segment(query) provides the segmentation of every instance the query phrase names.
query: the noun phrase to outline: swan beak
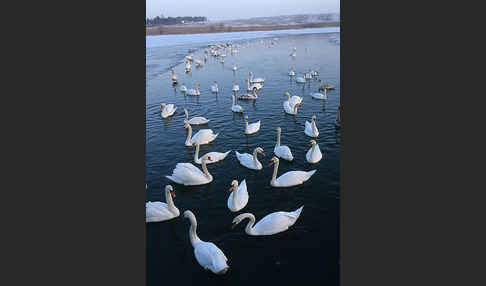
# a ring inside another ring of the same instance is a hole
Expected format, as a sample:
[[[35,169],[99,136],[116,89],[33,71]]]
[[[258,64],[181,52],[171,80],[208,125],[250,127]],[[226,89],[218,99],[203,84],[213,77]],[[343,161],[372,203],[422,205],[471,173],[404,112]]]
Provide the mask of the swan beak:
[[[266,157],[265,153],[263,152],[260,153],[265,157]]]
[[[236,227],[237,223],[232,223],[231,229],[234,229]]]
[[[175,198],[176,196],[174,191],[169,192],[171,193],[172,198]]]
[[[274,161],[271,161],[268,166],[272,166],[274,163]]]
[[[229,192],[232,192],[234,190],[234,186],[232,186],[229,190]]]

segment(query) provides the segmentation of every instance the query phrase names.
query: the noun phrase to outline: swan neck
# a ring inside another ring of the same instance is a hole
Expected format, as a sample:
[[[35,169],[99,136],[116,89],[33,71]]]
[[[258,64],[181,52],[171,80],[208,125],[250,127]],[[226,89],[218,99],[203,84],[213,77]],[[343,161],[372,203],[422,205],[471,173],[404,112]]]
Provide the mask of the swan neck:
[[[169,208],[169,210],[173,210],[175,207],[170,191],[167,190],[166,193],[166,201]]]
[[[185,109],[184,109],[186,120],[190,119],[189,118],[188,115],[188,111]]]
[[[254,232],[253,227],[255,223],[255,218],[253,214],[249,214],[245,216],[245,218],[249,218],[249,221],[245,229],[246,233],[249,234],[253,234]]]
[[[188,134],[186,140],[186,144],[190,144],[190,142],[192,134],[192,128],[189,124],[188,130]]]
[[[206,165],[206,158],[203,158],[202,161],[202,168],[204,173],[208,178],[212,178],[211,174],[208,171]]]
[[[314,133],[315,132],[317,132],[317,128],[316,125],[315,120],[312,120],[312,125]]]
[[[197,229],[197,222],[195,218],[196,217],[190,216],[189,218],[191,225],[189,232],[190,240],[193,247],[198,243],[201,242],[201,241],[197,235],[196,231]]]
[[[277,141],[277,146],[280,146],[280,140],[281,132],[282,131],[278,130]]]
[[[236,210],[237,205],[236,204],[237,196],[238,188],[239,186],[237,182],[236,184],[233,191],[233,206]]]
[[[279,162],[278,160],[275,164],[274,162],[274,169],[272,177],[272,182],[276,182],[277,173],[278,171]]]
[[[253,158],[254,160],[256,165],[258,165],[259,161],[258,160],[257,153],[257,149],[255,149],[253,153]]]
[[[236,96],[232,95],[232,104],[234,107],[235,103],[235,97]]]
[[[312,144],[312,149],[311,154],[314,154],[316,148],[316,144]]]
[[[199,148],[200,148],[199,144],[196,144],[196,148],[194,156],[194,161],[197,163],[199,156]]]

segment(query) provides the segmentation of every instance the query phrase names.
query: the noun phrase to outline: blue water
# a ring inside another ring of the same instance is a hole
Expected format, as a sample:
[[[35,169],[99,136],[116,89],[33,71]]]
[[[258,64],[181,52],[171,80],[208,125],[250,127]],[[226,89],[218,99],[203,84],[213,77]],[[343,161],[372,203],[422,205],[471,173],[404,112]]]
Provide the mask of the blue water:
[[[163,189],[166,184],[172,184],[176,192],[175,204],[181,212],[188,209],[193,211],[198,221],[198,235],[202,240],[214,242],[228,257],[231,271],[223,277],[216,277],[204,271],[195,260],[188,234],[189,224],[182,216],[167,222],[147,224],[147,285],[159,285],[171,282],[181,285],[213,285],[217,284],[246,285],[253,282],[286,285],[339,285],[339,232],[340,132],[334,125],[340,100],[340,52],[338,27],[301,30],[163,36],[147,37],[146,152],[147,200],[164,200]],[[203,116],[212,121],[207,125],[193,128],[193,133],[202,128],[209,128],[221,134],[210,144],[201,146],[200,155],[213,151],[222,152],[233,150],[224,161],[207,166],[214,179],[212,183],[195,187],[186,187],[170,182],[164,175],[170,175],[178,162],[193,162],[194,149],[184,146],[187,133],[183,129],[184,107],[188,109],[190,117]],[[231,230],[231,220],[240,213],[252,212],[258,220],[271,212],[295,210],[302,205],[306,205],[299,219],[288,231],[268,237],[249,237],[244,231],[245,222]],[[276,140],[276,127],[282,127],[281,143],[289,146],[295,158],[293,162],[280,161],[278,175],[293,170],[318,170],[306,184],[289,188],[274,188],[269,185],[274,168],[268,166]],[[237,81],[241,90],[247,86],[244,81],[250,70],[257,77],[265,77],[265,83],[257,101],[240,101],[252,123],[261,119],[261,129],[256,135],[244,136],[244,117],[230,111],[232,81]],[[193,68],[190,74],[185,74],[183,60],[190,50],[196,59],[202,59],[206,45],[230,41],[240,44],[239,54],[232,55],[228,51],[224,65],[211,56],[202,69]],[[320,72],[319,78],[337,87],[329,93],[327,101],[311,99],[310,92],[316,92],[319,84],[316,79],[305,85],[297,85],[287,74],[291,65],[297,73],[307,72],[309,67]],[[246,179],[250,198],[246,207],[238,213],[231,213],[227,207],[228,190],[233,179]],[[316,115],[320,134],[317,141],[325,157],[317,164],[308,164],[305,159],[310,138],[304,135],[304,123]],[[249,170],[239,164],[233,151],[250,153],[258,146],[263,148],[268,157],[260,159],[265,168],[260,171]],[[185,82],[189,89],[200,82],[200,97],[185,96],[171,85],[169,70],[173,66],[180,83]],[[285,91],[305,98],[297,116],[285,114],[282,107]],[[167,120],[160,117],[160,103],[174,103],[178,108],[175,115]],[[219,82],[220,93],[216,95],[210,92],[210,86],[215,79]],[[297,58],[288,57],[293,47],[297,47]],[[230,71],[233,63],[238,64],[238,72]],[[278,37],[274,45],[270,45],[270,39]]]

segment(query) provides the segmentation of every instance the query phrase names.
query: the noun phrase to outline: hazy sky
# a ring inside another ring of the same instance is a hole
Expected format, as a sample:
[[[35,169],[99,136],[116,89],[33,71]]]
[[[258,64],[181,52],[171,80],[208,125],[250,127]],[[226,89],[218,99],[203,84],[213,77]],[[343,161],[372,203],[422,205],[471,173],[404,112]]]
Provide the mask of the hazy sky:
[[[210,20],[222,20],[284,15],[299,14],[312,14],[334,12],[339,12],[340,0],[146,0],[146,16],[150,18],[163,14],[165,17],[190,16],[205,16]]]

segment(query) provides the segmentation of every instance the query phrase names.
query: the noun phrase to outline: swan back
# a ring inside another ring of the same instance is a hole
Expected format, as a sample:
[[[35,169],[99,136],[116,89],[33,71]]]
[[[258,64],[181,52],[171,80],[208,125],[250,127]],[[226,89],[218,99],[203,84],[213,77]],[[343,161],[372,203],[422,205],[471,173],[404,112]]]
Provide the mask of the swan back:
[[[277,178],[274,186],[281,187],[289,187],[298,185],[302,184],[308,180],[309,180],[312,175],[317,171],[315,170],[314,170],[306,172],[307,171],[290,171],[283,174],[279,177]]]

